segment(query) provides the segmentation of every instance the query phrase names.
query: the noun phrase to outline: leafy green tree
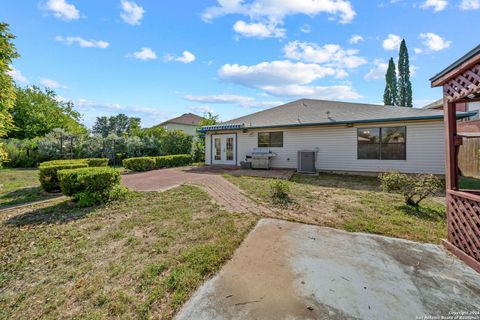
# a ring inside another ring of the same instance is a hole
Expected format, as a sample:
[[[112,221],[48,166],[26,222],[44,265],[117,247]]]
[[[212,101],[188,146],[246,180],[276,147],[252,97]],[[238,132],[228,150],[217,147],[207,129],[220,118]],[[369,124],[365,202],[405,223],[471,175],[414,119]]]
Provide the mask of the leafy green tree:
[[[8,24],[2,22],[0,25],[0,138],[6,136],[9,130],[13,129],[13,124],[12,117],[9,112],[14,104],[16,91],[13,80],[9,73],[11,70],[11,64],[14,59],[20,57],[13,42],[15,36],[10,32]],[[0,141],[0,167],[7,159],[7,154],[2,143]]]
[[[45,136],[57,128],[62,129],[70,133],[79,134],[86,133],[85,127],[80,123],[81,115],[74,109],[74,105],[70,102],[60,101],[54,91],[50,89],[41,90],[39,87],[33,86],[25,88],[17,88],[16,98],[14,107],[11,109],[11,113],[15,127],[8,135],[9,138],[26,139]]]
[[[167,130],[163,136],[160,140],[161,151],[164,155],[187,154],[191,152],[193,137],[179,130]]]
[[[129,117],[124,114],[119,114],[115,116],[105,117],[107,116],[98,117],[92,129],[93,133],[102,137],[106,137],[113,133],[118,136],[131,135],[135,135],[141,130],[140,127],[141,119],[136,117]]]
[[[400,45],[398,67],[399,76],[398,79],[398,106],[412,107],[412,87],[410,78],[409,55],[405,40],[404,38]]]
[[[386,84],[384,92],[383,100],[385,105],[397,105],[397,98],[398,100],[397,91],[397,80],[396,69],[395,64],[393,58],[390,58],[388,68],[385,76]]]

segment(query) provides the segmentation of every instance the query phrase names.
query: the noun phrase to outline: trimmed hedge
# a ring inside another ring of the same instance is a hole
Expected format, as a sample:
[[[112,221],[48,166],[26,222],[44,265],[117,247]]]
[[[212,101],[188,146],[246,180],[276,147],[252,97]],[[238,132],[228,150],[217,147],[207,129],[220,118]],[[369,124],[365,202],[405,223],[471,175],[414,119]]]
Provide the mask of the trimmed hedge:
[[[145,171],[164,168],[183,166],[192,163],[192,158],[190,154],[181,154],[179,155],[174,155],[154,157],[140,157],[124,159],[123,162],[123,166],[127,169],[133,171]]]
[[[86,158],[84,159],[77,159],[55,160],[43,162],[39,165],[39,177],[42,189],[47,192],[51,192],[60,191],[60,183],[56,173],[60,170],[67,169],[83,168],[86,167],[106,167],[108,164],[108,158]]]
[[[134,157],[136,158],[132,158],[124,159],[122,162],[123,166],[129,170],[138,172],[143,171],[147,171],[156,169],[156,161],[154,157]]]
[[[89,166],[83,162],[57,162],[55,163],[49,162],[40,164],[39,169],[39,178],[42,189],[47,192],[51,192],[60,191],[60,183],[57,176],[57,172],[64,169],[84,168]]]
[[[108,201],[117,198],[122,194],[125,193],[125,189],[120,186],[120,173],[115,169],[108,167],[85,167],[87,168],[68,169],[58,171],[58,178],[60,182],[60,186],[63,194],[70,196],[81,206],[87,206]]]

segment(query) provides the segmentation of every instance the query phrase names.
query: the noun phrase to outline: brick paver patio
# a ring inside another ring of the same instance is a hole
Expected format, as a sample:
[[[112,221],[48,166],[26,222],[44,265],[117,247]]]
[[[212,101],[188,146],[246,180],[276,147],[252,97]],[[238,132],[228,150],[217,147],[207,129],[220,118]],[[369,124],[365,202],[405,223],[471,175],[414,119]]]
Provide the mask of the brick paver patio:
[[[122,175],[122,182],[124,186],[137,191],[163,191],[185,184],[197,185],[209,194],[215,202],[222,206],[228,211],[234,212],[271,213],[270,209],[257,203],[245,195],[242,190],[222,177],[219,173],[223,173],[223,170],[194,170],[190,168],[170,168],[138,173],[130,173]],[[286,175],[283,171],[281,174]]]

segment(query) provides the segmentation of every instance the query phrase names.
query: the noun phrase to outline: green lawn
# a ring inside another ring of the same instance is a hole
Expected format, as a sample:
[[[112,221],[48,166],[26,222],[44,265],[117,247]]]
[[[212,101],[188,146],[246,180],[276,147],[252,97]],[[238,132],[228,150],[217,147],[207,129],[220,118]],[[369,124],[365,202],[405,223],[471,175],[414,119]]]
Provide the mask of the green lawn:
[[[464,189],[476,190],[480,190],[480,179],[469,177],[459,177],[459,188]]]
[[[7,206],[29,202],[40,200],[48,199],[51,195],[46,194],[41,190],[38,178],[38,169],[0,169],[0,208]]]
[[[289,182],[291,203],[286,206],[279,206],[275,212],[268,215],[271,217],[338,228],[354,232],[366,232],[425,242],[440,243],[441,239],[446,237],[445,205],[442,198],[427,199],[422,202],[420,209],[405,205],[402,196],[382,192],[377,177],[371,177],[322,173],[318,176],[294,175],[293,179]],[[273,205],[270,196],[270,185],[271,179],[263,179],[248,177],[225,176],[231,181],[247,192],[253,199],[268,205]]]
[[[211,202],[207,194],[195,187],[183,186],[161,193],[134,194],[127,200],[109,205],[86,209],[76,208],[64,200],[40,205],[31,211],[2,212],[0,231],[0,319],[71,318],[75,319],[132,318],[153,318],[170,319],[196,288],[222,266],[256,222],[257,218],[251,215],[227,213]]]

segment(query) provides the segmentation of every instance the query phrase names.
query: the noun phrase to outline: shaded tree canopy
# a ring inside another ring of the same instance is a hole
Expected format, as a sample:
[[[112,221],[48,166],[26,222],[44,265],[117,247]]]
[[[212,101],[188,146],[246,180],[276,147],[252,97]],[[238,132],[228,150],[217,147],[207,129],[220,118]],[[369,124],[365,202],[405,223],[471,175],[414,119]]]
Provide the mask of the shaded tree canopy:
[[[129,117],[124,114],[119,114],[115,116],[106,117],[108,116],[97,117],[95,124],[93,125],[92,132],[96,135],[103,137],[106,137],[112,134],[119,136],[136,134],[140,129],[141,119],[136,117]]]
[[[11,110],[11,113],[15,127],[8,135],[9,138],[26,139],[45,136],[56,128],[62,129],[68,132],[80,134],[86,132],[85,127],[80,123],[81,117],[80,113],[74,110],[73,102],[60,101],[54,91],[47,88],[43,90],[35,86],[24,88],[17,88],[16,97],[14,106]]]

